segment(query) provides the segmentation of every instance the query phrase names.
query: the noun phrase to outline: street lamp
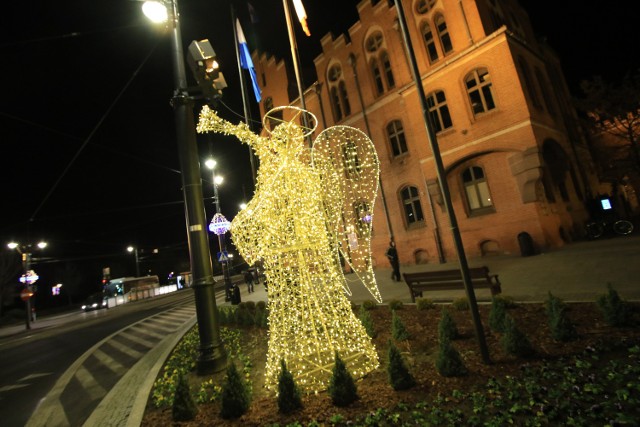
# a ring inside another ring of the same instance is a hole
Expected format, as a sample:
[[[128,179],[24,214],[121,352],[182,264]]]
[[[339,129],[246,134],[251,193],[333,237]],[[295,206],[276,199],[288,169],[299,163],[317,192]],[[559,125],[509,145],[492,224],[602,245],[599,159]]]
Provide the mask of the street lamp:
[[[22,245],[16,242],[11,242],[6,245],[11,249],[15,249],[21,254],[23,269],[23,274],[20,278],[19,281],[25,285],[21,293],[21,297],[25,301],[26,307],[25,325],[27,329],[31,329],[31,319],[32,315],[31,302],[31,298],[35,292],[33,284],[37,281],[39,277],[34,271],[30,269],[31,259],[31,252],[32,244]],[[43,241],[39,241],[35,246],[40,249],[46,248],[47,243]]]
[[[232,284],[230,279],[226,247],[225,235],[229,228],[229,221],[221,214],[220,200],[218,190],[219,185],[221,185],[224,179],[219,175],[215,175],[215,167],[217,163],[214,159],[210,158],[205,161],[205,164],[212,172],[214,192],[214,201],[216,209],[216,213],[213,218],[209,226],[209,230],[217,235],[220,254],[219,259],[221,264],[225,289],[225,301],[231,301]]]
[[[206,222],[198,155],[192,97],[188,93],[178,8],[178,0],[171,0],[167,2],[144,2],[143,12],[155,22],[167,22],[172,32],[172,47],[175,91],[171,101],[175,115],[177,142],[181,172],[189,250],[200,341],[197,369],[199,374],[205,374],[223,369],[226,365],[226,355],[221,341],[215,297],[213,273],[206,226]],[[168,12],[166,6],[171,7]]]
[[[139,260],[139,256],[138,249],[137,247],[129,246],[128,245],[127,250],[130,254],[131,253],[133,252],[135,256],[136,270],[136,277],[140,277]]]

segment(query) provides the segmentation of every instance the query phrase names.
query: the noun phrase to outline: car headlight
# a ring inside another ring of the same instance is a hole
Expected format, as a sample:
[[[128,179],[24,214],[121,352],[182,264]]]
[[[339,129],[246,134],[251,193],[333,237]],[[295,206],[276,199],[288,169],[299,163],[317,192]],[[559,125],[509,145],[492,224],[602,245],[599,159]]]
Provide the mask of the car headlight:
[[[87,306],[86,305],[82,305],[82,307],[81,307],[83,310],[87,308]]]
[[[92,306],[92,308],[95,308],[99,305],[97,303],[93,303]]]

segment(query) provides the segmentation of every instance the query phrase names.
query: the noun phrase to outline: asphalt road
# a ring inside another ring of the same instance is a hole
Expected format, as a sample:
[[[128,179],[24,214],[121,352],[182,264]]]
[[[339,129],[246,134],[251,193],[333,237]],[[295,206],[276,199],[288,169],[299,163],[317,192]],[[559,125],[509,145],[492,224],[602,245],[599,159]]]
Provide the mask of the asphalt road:
[[[71,313],[51,319],[42,319],[46,326],[35,324],[32,330],[0,338],[0,424],[7,427],[20,426],[43,426],[82,425],[115,383],[145,354],[160,342],[167,334],[193,319],[195,311],[191,289],[106,310]]]

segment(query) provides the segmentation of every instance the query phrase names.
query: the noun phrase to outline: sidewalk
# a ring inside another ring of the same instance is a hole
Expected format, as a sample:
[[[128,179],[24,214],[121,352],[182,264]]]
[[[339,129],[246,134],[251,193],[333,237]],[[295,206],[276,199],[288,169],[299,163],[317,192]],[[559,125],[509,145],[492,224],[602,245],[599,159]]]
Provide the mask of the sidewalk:
[[[566,301],[592,301],[605,292],[609,282],[624,300],[640,300],[640,233],[629,236],[613,237],[614,238],[578,242],[540,254],[528,257],[517,255],[503,255],[479,258],[468,258],[469,267],[488,266],[491,273],[499,275],[503,295],[512,297],[517,301],[533,302],[547,300],[549,292]],[[411,303],[409,291],[404,281],[394,282],[391,278],[391,268],[376,268],[375,273],[384,304],[392,300],[399,300],[405,303]],[[441,264],[429,264],[401,266],[401,273],[455,269],[459,269],[459,264],[456,260]],[[355,303],[374,299],[358,281],[354,274],[347,274],[352,294],[349,299]],[[466,295],[464,290],[425,293],[424,297],[436,302],[451,301]],[[256,285],[254,293],[248,295],[246,285],[241,284],[242,301],[266,301],[267,296],[263,285]],[[490,301],[491,295],[488,289],[475,290],[478,301]],[[223,299],[219,304],[226,304]]]

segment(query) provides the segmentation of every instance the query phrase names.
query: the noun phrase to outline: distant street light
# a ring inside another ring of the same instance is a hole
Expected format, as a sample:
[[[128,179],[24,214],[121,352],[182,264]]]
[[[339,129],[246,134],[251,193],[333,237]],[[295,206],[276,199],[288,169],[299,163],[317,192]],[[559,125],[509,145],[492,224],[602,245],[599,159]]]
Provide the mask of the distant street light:
[[[23,245],[16,242],[11,242],[7,244],[8,248],[17,250],[21,254],[23,269],[23,274],[19,281],[25,285],[21,293],[21,297],[25,302],[26,308],[25,323],[26,329],[31,329],[31,319],[33,315],[31,305],[31,298],[35,292],[33,284],[37,281],[39,277],[34,271],[30,269],[31,257],[31,249],[35,245],[30,244]],[[39,241],[35,246],[40,249],[47,247],[47,243],[43,241]]]
[[[214,159],[210,158],[205,161],[205,165],[212,171],[212,176],[214,191],[214,201],[216,209],[216,213],[213,218],[209,226],[210,231],[217,235],[219,248],[221,254],[220,259],[225,289],[225,300],[230,302],[231,298],[232,284],[230,279],[228,261],[226,258],[226,240],[224,236],[229,229],[229,223],[225,217],[221,214],[220,200],[218,190],[219,185],[221,185],[224,179],[219,175],[215,175],[215,168],[217,163]]]
[[[215,297],[213,273],[206,226],[206,222],[196,139],[195,120],[193,110],[193,99],[188,92],[178,7],[178,0],[171,0],[162,2],[144,2],[143,11],[148,17],[156,22],[166,22],[171,32],[175,91],[171,101],[175,115],[177,141],[182,183],[191,267],[200,342],[197,372],[202,375],[226,368],[226,355],[221,339]],[[220,95],[222,77],[218,75],[216,90],[209,91]],[[205,81],[200,78],[199,83]]]
[[[127,247],[127,251],[131,253],[133,252],[135,256],[136,270],[136,277],[140,277],[139,260],[139,256],[138,249],[137,247],[129,246]]]

